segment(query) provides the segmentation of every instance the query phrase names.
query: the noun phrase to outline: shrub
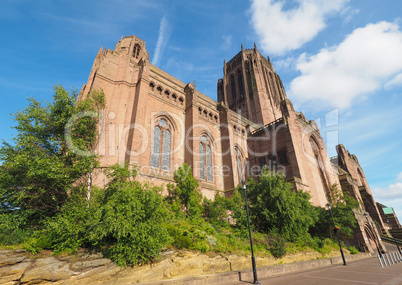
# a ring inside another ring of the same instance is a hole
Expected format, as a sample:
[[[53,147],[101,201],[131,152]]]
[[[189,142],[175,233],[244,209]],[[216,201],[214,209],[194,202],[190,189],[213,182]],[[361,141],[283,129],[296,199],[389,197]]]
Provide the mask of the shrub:
[[[202,196],[199,189],[199,185],[196,179],[193,177],[191,169],[187,164],[184,164],[183,167],[179,167],[174,173],[174,178],[176,185],[168,184],[167,191],[168,189],[168,194],[166,200],[170,206],[170,209],[178,216],[182,216],[183,212],[185,217],[193,218],[197,218],[201,217],[202,209],[201,200],[202,202]]]
[[[215,229],[208,223],[202,220],[195,221],[185,219],[187,220],[174,221],[165,225],[166,229],[173,240],[172,245],[173,246],[179,249],[183,249],[185,248],[189,249],[198,250],[202,252],[206,252],[218,244],[216,237],[217,233]]]
[[[340,191],[335,183],[330,188],[330,199],[332,206],[332,211],[336,226],[339,226],[341,236],[348,238],[353,237],[354,231],[356,227],[357,223],[354,213],[354,210],[358,208],[359,204],[358,204],[357,200],[351,197],[349,193]],[[323,238],[334,238],[333,227],[333,222],[328,209],[323,208],[319,207],[315,207],[314,211],[318,217],[318,219],[315,225],[311,227],[309,231],[312,236],[317,236]]]
[[[357,254],[359,251],[355,248],[357,247],[351,246],[347,247],[348,251],[349,249],[350,254]]]
[[[269,251],[270,251],[275,258],[279,258],[285,255],[286,253],[286,239],[277,233],[273,232],[269,234],[268,234],[266,238]]]
[[[25,219],[20,215],[14,215],[12,212],[7,214],[0,214],[0,245],[8,246],[13,245],[21,244],[28,240],[28,239],[32,233],[32,230],[28,228],[22,229],[21,226],[24,226],[26,223]]]
[[[294,192],[290,183],[285,182],[284,177],[271,173],[265,169],[263,174],[259,178],[259,183],[255,182],[253,179],[249,179],[247,188],[248,192],[250,207],[250,216],[255,228],[261,232],[269,232],[276,231],[285,238],[292,241],[299,238],[305,238],[309,237],[308,231],[309,227],[315,223],[317,218],[310,202],[310,195],[302,191]]]
[[[219,226],[224,226],[229,224],[228,219],[231,213],[228,209],[229,207],[230,199],[223,197],[221,194],[217,193],[213,201],[206,198],[204,198],[203,203],[203,217],[209,222],[214,225]]]
[[[127,171],[128,167],[115,165],[110,170],[108,174],[111,178],[110,182],[104,190],[94,189],[89,203],[81,197],[72,197],[70,202],[63,207],[62,212],[47,222],[44,230],[38,233],[32,240],[30,247],[34,251],[39,247],[47,247],[59,252],[63,251],[74,252],[84,246],[101,250],[105,256],[111,259],[117,264],[123,266],[129,264],[135,265],[156,258],[164,246],[168,245],[172,240],[167,231],[163,226],[163,222],[169,219],[169,214],[163,202],[163,197],[157,192],[161,189],[130,180],[134,172]]]

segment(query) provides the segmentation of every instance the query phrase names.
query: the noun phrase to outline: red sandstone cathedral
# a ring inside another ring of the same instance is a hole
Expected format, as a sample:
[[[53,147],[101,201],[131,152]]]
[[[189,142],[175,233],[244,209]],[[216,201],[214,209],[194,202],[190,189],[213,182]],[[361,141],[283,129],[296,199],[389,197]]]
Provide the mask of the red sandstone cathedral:
[[[306,119],[302,113],[295,111],[291,102],[287,97],[282,82],[269,59],[261,55],[256,46],[251,49],[243,49],[223,66],[223,78],[218,80],[217,87],[218,102],[199,92],[194,83],[185,83],[151,64],[144,42],[136,36],[121,37],[114,50],[101,48],[96,56],[88,81],[81,90],[78,100],[87,96],[91,89],[103,89],[107,105],[100,124],[101,136],[97,151],[101,157],[101,168],[117,163],[126,163],[137,167],[139,180],[161,185],[173,182],[173,172],[185,162],[192,168],[194,177],[198,180],[203,195],[213,199],[218,192],[229,197],[237,185],[250,176],[258,176],[264,166],[273,171],[283,173],[296,191],[308,191],[311,195],[311,203],[324,208],[328,202],[329,188],[335,184],[347,191],[361,203],[361,209],[355,213],[358,224],[352,244],[362,249],[373,251],[377,242],[382,249],[379,232],[388,230],[389,225],[383,222],[384,213],[374,200],[362,168],[355,155],[351,155],[342,144],[337,146],[338,157],[330,159],[316,122]],[[94,180],[97,185],[104,185],[107,179],[100,170]],[[369,212],[371,224],[375,220],[376,227],[368,224],[364,212]],[[396,227],[400,227],[395,215],[392,215]]]

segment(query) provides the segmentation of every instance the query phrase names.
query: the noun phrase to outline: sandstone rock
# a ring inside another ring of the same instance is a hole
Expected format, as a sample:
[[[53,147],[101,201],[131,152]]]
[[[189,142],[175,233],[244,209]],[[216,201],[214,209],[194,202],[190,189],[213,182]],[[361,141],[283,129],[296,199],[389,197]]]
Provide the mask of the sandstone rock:
[[[23,260],[27,259],[23,252],[19,251],[4,250],[0,250],[0,267],[8,265],[11,265],[22,262]]]
[[[23,262],[16,264],[0,268],[0,284],[7,284],[7,282],[13,282],[13,284],[18,280],[19,280],[26,269],[29,265],[30,263],[29,261],[27,262]]]
[[[71,277],[71,279],[61,283],[68,285],[73,284],[84,284],[88,285],[103,284],[115,284],[109,280],[112,280],[116,274],[122,270],[122,269],[114,264],[107,265],[88,270],[76,275]]]
[[[29,284],[33,282],[40,282],[45,280],[50,281],[56,281],[66,279],[71,277],[75,273],[69,269],[69,263],[61,261],[53,257],[49,257],[47,258],[40,258],[33,262],[32,266],[28,267],[25,272],[21,280],[22,284],[26,283]]]
[[[88,268],[93,268],[101,266],[110,264],[112,262],[108,259],[93,259],[95,260],[79,261],[74,263],[69,267],[74,271],[81,271]]]

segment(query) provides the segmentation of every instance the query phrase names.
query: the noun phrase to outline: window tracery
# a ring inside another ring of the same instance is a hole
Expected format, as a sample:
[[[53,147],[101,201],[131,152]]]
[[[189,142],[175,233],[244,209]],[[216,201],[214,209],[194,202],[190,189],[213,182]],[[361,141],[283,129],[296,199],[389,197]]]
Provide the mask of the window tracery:
[[[170,166],[171,141],[172,139],[171,131],[171,127],[167,120],[163,118],[159,118],[155,123],[152,143],[151,152],[151,157],[150,166],[153,167],[158,168],[161,166],[162,170],[169,170]]]
[[[133,57],[137,59],[138,59],[141,48],[139,44],[135,44],[133,51]]]
[[[210,139],[203,135],[201,138],[199,145],[200,159],[200,179],[205,180],[211,182],[213,181],[212,164],[212,152]]]
[[[243,171],[242,156],[240,151],[236,148],[235,151],[236,158],[238,171],[239,181],[240,182],[244,179],[243,175]]]

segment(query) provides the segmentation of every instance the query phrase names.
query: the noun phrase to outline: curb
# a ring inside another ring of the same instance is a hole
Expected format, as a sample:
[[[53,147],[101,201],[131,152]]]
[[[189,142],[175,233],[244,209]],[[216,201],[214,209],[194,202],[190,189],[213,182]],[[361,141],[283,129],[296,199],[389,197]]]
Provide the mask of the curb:
[[[217,283],[226,284],[231,284],[247,280],[253,280],[253,274],[252,269],[246,269],[241,271],[235,271],[212,274],[195,277],[188,277],[177,279],[165,280],[140,283],[146,285],[170,285],[174,284],[181,285],[196,285],[219,284]],[[291,263],[257,268],[257,274],[259,278],[263,278],[277,276],[304,271],[306,271],[329,266],[343,264],[341,256],[337,257],[313,260]],[[372,257],[371,253],[362,253],[354,255],[345,255],[346,262],[350,262],[365,259]]]

